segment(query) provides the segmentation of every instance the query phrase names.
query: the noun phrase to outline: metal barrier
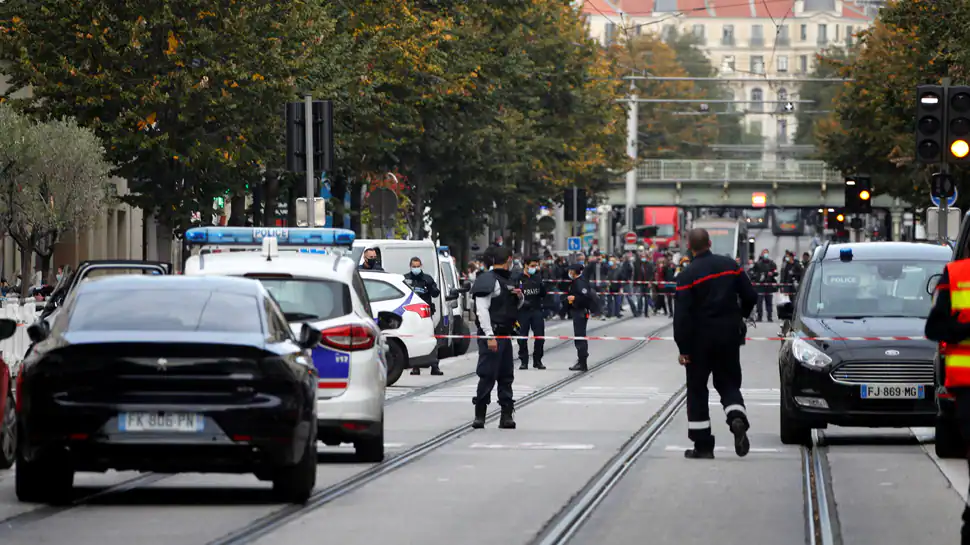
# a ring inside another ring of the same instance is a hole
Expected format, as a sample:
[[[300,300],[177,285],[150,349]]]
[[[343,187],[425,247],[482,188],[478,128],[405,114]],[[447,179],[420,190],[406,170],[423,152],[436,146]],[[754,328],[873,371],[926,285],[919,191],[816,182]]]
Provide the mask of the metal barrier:
[[[13,365],[22,360],[30,343],[27,333],[27,326],[35,322],[44,305],[43,301],[38,301],[34,299],[27,299],[22,302],[16,298],[5,298],[0,306],[0,318],[6,318],[16,320],[20,325],[13,336],[0,342],[0,354],[7,365]]]

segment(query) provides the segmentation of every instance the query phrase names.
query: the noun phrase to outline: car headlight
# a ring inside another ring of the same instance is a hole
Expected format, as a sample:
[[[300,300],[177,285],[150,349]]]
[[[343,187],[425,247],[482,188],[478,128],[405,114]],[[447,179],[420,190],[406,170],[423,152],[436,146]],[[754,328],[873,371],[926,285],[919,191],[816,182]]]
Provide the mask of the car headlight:
[[[823,367],[833,362],[832,359],[820,350],[804,340],[800,339],[795,339],[791,347],[793,356],[801,363],[811,367]]]

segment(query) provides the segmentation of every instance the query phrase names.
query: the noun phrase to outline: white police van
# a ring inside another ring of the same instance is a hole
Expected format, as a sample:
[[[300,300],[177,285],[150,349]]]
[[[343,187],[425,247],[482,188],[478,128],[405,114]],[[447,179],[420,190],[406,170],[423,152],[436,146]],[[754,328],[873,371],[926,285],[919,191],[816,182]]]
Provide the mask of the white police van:
[[[345,256],[354,242],[354,233],[348,230],[324,228],[257,228],[201,227],[187,230],[184,241],[192,254],[185,262],[184,275],[218,275],[241,276],[260,280],[278,302],[295,335],[305,323],[321,331],[321,342],[312,352],[312,359],[319,376],[317,393],[318,439],[329,446],[352,442],[361,461],[378,462],[384,459],[384,405],[387,374],[387,345],[381,330],[395,329],[401,325],[402,319],[393,313],[381,312],[375,322],[369,299],[355,262]]]

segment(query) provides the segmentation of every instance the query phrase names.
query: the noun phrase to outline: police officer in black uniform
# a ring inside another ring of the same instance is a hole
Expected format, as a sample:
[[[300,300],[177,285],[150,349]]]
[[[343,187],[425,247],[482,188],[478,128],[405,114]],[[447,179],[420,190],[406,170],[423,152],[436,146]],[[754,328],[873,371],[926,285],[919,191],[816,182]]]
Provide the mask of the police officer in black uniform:
[[[474,428],[483,428],[492,390],[497,385],[497,397],[501,407],[500,428],[513,429],[517,426],[513,418],[514,407],[512,385],[514,378],[514,363],[511,340],[493,338],[497,336],[511,336],[515,334],[518,312],[523,303],[522,291],[518,289],[512,281],[509,270],[512,265],[511,253],[506,247],[494,246],[485,250],[484,261],[486,267],[491,266],[490,270],[477,276],[471,292],[475,299],[477,335],[487,337],[477,339],[479,356],[476,372],[479,378],[476,395],[473,399],[475,410]]]
[[[404,275],[404,282],[426,303],[431,307],[432,316],[436,311],[436,307],[434,301],[440,294],[440,290],[433,278],[429,275],[423,272],[421,259],[415,256],[410,260],[410,272]],[[439,364],[436,360],[432,365],[431,374],[438,376],[445,374],[440,369]],[[420,369],[416,367],[411,370],[411,375],[420,375]]]
[[[704,229],[695,229],[689,232],[689,245],[694,257],[692,263],[677,278],[674,330],[675,340],[680,352],[679,363],[686,368],[688,435],[695,447],[685,451],[686,458],[714,458],[714,440],[711,430],[708,400],[708,379],[712,375],[727,418],[727,422],[735,439],[735,450],[738,456],[745,456],[750,448],[747,432],[749,424],[741,391],[742,373],[740,363],[740,347],[744,342],[746,331],[745,321],[757,304],[758,295],[747,276],[731,257],[711,254],[710,234]]]
[[[363,253],[363,261],[360,265],[358,269],[379,272],[384,272],[376,248],[367,248]]]
[[[577,263],[570,266],[568,275],[571,280],[567,294],[566,300],[573,324],[574,337],[583,337],[587,336],[587,326],[590,315],[599,311],[599,297],[590,285],[587,278],[583,276],[584,268],[582,264]],[[584,372],[588,370],[587,362],[588,356],[588,341],[584,339],[578,339],[573,341],[577,350],[578,362],[568,370]]]
[[[525,337],[529,335],[530,329],[535,336],[540,337],[545,335],[545,329],[543,303],[546,296],[546,289],[539,270],[539,259],[535,256],[528,256],[525,261],[525,268],[520,274],[513,273],[513,283],[523,294],[524,302],[519,311],[518,318],[519,327],[518,335]],[[534,340],[533,365],[535,369],[547,369],[542,363],[544,351],[544,339],[539,338]],[[527,370],[529,357],[528,339],[520,339],[518,355],[521,363],[519,370]]]

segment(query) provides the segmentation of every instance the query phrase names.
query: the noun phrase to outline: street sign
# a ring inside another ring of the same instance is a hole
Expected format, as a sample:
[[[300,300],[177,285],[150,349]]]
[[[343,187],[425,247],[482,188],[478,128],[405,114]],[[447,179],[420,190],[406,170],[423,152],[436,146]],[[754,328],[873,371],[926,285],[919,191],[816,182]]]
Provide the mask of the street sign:
[[[767,197],[766,193],[760,192],[752,193],[752,206],[755,208],[765,208],[767,201]]]
[[[314,200],[314,226],[318,227],[322,227],[326,225],[326,200],[317,196]],[[309,223],[307,215],[308,209],[307,202],[307,198],[302,197],[296,199],[297,212],[296,219],[298,227],[308,227]]]
[[[947,207],[953,207],[957,201],[958,195],[958,188],[954,187],[952,194],[947,200]],[[932,203],[936,207],[940,206],[940,198],[931,194],[930,198]]]
[[[624,236],[624,240],[626,244],[631,245],[636,245],[638,240],[637,234],[634,232],[627,232]]]
[[[582,239],[579,237],[567,237],[567,250],[572,252],[576,252],[581,251],[582,247]]]
[[[939,238],[939,226],[940,208],[930,208],[926,210],[926,220],[925,227],[927,239],[934,240]],[[949,208],[947,212],[947,237],[954,240],[959,234],[962,217],[960,209],[955,208]]]

